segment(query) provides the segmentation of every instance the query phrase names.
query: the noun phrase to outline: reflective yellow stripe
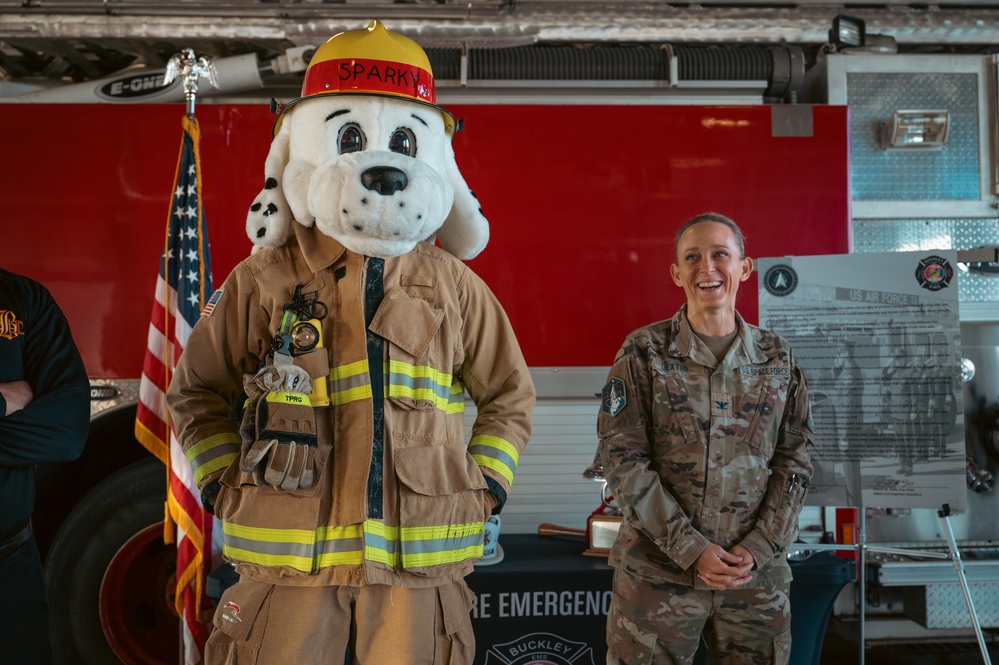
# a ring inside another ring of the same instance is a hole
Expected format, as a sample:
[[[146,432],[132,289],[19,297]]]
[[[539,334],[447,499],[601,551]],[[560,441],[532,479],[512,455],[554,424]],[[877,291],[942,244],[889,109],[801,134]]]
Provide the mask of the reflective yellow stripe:
[[[284,566],[307,573],[312,572],[316,533],[309,530],[279,529],[245,526],[223,521],[223,553],[232,559],[267,566]]]
[[[519,452],[516,447],[507,441],[499,437],[488,435],[475,435],[469,443],[469,450],[478,465],[496,471],[512,485],[516,469],[519,462]]]
[[[223,522],[223,552],[233,559],[268,566],[284,566],[307,573],[326,567],[338,565],[359,565],[366,561],[403,569],[451,564],[482,556],[484,527],[481,522],[447,525],[400,528],[369,520],[363,523],[342,527],[319,527],[316,531],[242,526]]]
[[[367,359],[332,368],[329,378],[329,384],[330,400],[333,405],[342,405],[350,402],[370,399],[372,396],[368,371],[368,363]]]
[[[383,366],[386,377],[384,396],[390,398],[409,398],[415,400],[431,402],[434,406],[448,414],[459,414],[464,412],[464,385],[451,375],[428,366],[417,366],[399,361],[387,361]],[[372,395],[367,359],[333,368],[329,375],[329,397],[333,405],[343,405],[351,402],[371,399]]]
[[[482,556],[484,547],[480,544],[467,547],[460,550],[452,550],[447,552],[419,554],[403,554],[402,558],[403,568],[424,567],[460,562],[472,558]]]
[[[312,557],[300,557],[289,555],[271,555],[233,547],[223,543],[223,555],[230,559],[265,566],[279,566],[288,567],[306,573],[312,572]]]
[[[328,567],[338,565],[360,565],[363,561],[362,524],[356,524],[343,527],[320,527],[317,531],[317,536],[319,551],[316,557],[316,564],[318,568]]]
[[[226,432],[211,436],[199,442],[187,450],[185,454],[189,460],[193,460],[203,453],[207,452],[218,446],[233,443],[238,443],[239,439],[237,434],[233,432]]]
[[[452,387],[453,375],[425,365],[414,365],[394,360],[385,363],[386,383],[386,397],[405,398],[430,402],[437,408],[447,413],[452,407]]]
[[[200,465],[194,469],[194,481],[198,485],[204,477],[223,470],[231,464],[238,456],[238,452],[233,452],[217,457],[213,460]]]
[[[512,486],[514,479],[513,473],[508,466],[492,458],[480,455],[471,455],[479,466],[489,468],[497,472]]]
[[[239,439],[237,434],[232,432],[225,432],[205,438],[186,451],[185,455],[192,468],[195,482],[199,483],[206,476],[223,469],[239,454]]]
[[[312,544],[316,542],[317,532],[301,529],[281,529],[241,525],[229,522],[223,522],[223,532],[227,534],[268,543],[285,543]]]
[[[465,404],[465,392],[463,382],[456,380],[451,384],[449,403],[446,410],[447,414],[463,413]]]
[[[402,374],[415,378],[427,378],[444,387],[450,389],[452,382],[453,374],[446,373],[425,365],[414,365],[395,360],[390,360],[388,364],[390,372]]]

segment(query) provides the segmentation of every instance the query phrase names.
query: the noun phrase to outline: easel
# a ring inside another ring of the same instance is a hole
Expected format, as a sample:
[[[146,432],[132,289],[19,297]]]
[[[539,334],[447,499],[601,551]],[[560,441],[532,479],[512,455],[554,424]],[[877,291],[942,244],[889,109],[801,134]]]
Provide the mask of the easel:
[[[966,573],[956,540],[950,522],[950,506],[946,503],[937,511],[947,530],[949,554],[884,547],[868,546],[866,542],[866,511],[861,500],[856,508],[858,512],[858,542],[850,545],[824,544],[811,545],[808,549],[825,550],[852,550],[858,552],[859,568],[859,578],[858,583],[860,619],[859,624],[859,665],[865,665],[865,649],[866,579],[867,573],[866,552],[874,552],[941,559],[951,559],[957,572],[981,653],[984,665],[991,665],[991,661],[971,595]]]

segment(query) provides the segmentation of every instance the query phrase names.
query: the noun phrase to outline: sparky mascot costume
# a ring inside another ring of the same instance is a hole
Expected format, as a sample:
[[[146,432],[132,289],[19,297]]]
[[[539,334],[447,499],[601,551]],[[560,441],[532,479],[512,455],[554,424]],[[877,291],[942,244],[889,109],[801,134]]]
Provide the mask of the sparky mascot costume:
[[[301,97],[281,108],[265,167],[266,186],[251,206],[246,228],[256,250],[233,270],[195,327],[170,385],[167,402],[205,503],[223,523],[223,557],[235,564],[241,579],[220,598],[206,652],[206,663],[340,665],[348,652],[353,662],[398,665],[471,664],[475,651],[469,615],[472,595],[463,580],[483,551],[484,522],[503,507],[527,438],[536,393],[506,313],[484,283],[460,261],[484,249],[489,226],[457,168],[451,144],[454,117],[435,103],[434,83],[427,55],[412,41],[373,22],[365,29],[337,34],[318,49],[307,70]],[[468,440],[463,415],[466,391],[478,409]]]

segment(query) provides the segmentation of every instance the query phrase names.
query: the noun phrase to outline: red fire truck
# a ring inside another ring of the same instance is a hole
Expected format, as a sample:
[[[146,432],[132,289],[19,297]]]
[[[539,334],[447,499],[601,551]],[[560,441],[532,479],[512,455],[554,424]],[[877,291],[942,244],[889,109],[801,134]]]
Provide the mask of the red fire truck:
[[[719,90],[676,96],[676,90],[547,91],[523,96],[497,90],[466,96],[443,86],[438,100],[465,123],[454,142],[459,165],[491,222],[491,243],[470,265],[491,286],[508,312],[540,390],[534,438],[518,474],[518,489],[504,513],[504,532],[533,532],[541,521],[572,522],[588,513],[592,497],[566,489],[593,455],[595,411],[588,406],[623,337],[637,326],[670,316],[683,301],[667,275],[674,228],[692,215],[711,210],[731,216],[743,226],[753,256],[827,254],[848,252],[850,210],[847,111],[845,106],[764,104],[763,89],[741,97]],[[0,265],[44,282],[65,311],[91,378],[92,423],[84,455],[73,463],[40,469],[35,527],[46,564],[57,651],[66,662],[176,663],[178,623],[172,608],[174,550],[162,542],[166,469],[133,438],[136,398],[181,133],[184,104],[47,103],[41,98],[30,104],[0,104],[0,124],[7,128],[2,186],[5,219]],[[216,285],[251,251],[244,230],[246,211],[260,187],[273,118],[266,101],[199,104],[203,192]],[[586,432],[568,457],[549,455],[545,442],[562,436],[572,418]],[[755,283],[740,291],[740,311],[755,322]],[[584,416],[558,414],[565,403],[581,405]]]

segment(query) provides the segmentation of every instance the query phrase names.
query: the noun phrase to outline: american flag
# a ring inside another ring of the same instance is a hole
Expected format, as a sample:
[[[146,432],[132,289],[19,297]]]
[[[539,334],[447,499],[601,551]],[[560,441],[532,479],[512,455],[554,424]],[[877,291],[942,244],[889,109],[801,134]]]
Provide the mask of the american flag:
[[[200,195],[202,185],[199,146],[200,133],[197,120],[185,114],[182,121],[183,137],[175,178],[175,184],[167,224],[164,251],[161,257],[141,382],[135,429],[135,437],[167,466],[167,494],[164,541],[177,543],[176,595],[175,604],[181,623],[184,665],[195,665],[202,661],[210,617],[202,617],[202,601],[206,578],[220,547],[213,545],[213,517],[203,510],[191,468],[175,436],[166,405],[166,389],[193,327],[213,291],[206,220]]]

